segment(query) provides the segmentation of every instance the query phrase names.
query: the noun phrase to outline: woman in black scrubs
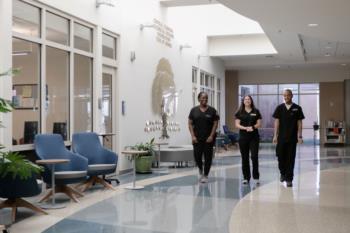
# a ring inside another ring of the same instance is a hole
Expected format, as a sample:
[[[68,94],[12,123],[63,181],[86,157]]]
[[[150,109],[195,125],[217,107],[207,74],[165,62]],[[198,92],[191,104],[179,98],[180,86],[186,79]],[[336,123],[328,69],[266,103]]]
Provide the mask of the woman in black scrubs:
[[[243,98],[240,106],[238,110],[235,115],[236,118],[235,123],[236,126],[239,130],[239,143],[242,160],[242,170],[244,178],[241,184],[248,184],[251,178],[249,158],[249,151],[251,154],[251,158],[253,166],[253,178],[256,184],[259,185],[259,169],[258,162],[259,140],[259,134],[258,129],[261,125],[261,121],[262,117],[258,109],[254,105],[253,99],[249,94]]]

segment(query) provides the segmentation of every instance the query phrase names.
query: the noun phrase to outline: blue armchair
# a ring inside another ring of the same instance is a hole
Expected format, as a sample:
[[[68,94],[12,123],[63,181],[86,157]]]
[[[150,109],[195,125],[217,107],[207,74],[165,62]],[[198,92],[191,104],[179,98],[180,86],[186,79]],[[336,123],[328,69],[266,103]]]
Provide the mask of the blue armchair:
[[[117,165],[118,159],[118,155],[110,150],[106,149],[102,146],[97,134],[92,132],[84,132],[82,133],[77,133],[73,134],[72,142],[73,150],[88,159],[88,173],[89,179],[85,182],[83,190],[84,191],[89,188],[94,184],[98,183],[103,185],[107,188],[114,189],[112,185],[107,182],[102,178],[99,177],[99,175],[105,175],[110,174],[115,172]]]
[[[40,159],[66,159],[71,160],[67,163],[61,164],[57,164],[55,167],[55,181],[56,187],[54,187],[56,192],[64,193],[76,202],[78,202],[76,196],[83,196],[83,194],[72,188],[68,186],[68,184],[77,183],[86,180],[88,165],[87,159],[80,155],[72,152],[67,149],[64,144],[63,137],[59,134],[41,134],[35,136],[34,144],[36,153]],[[51,184],[51,166],[45,166],[45,170],[43,174],[43,178],[46,183]],[[47,195],[43,197],[40,201],[41,202],[48,199],[52,194],[51,190]]]
[[[234,145],[238,142],[239,136],[239,134],[231,131],[230,130],[227,125],[223,125],[224,134],[227,135],[230,140],[232,144],[233,145]]]
[[[19,207],[23,207],[28,208],[36,212],[41,212],[39,213],[48,214],[44,210],[23,199],[25,197],[32,197],[41,194],[41,188],[38,184],[34,173],[33,176],[27,179],[23,180],[18,177],[14,178],[10,175],[5,176],[0,178],[0,198],[8,199],[0,203],[0,209],[5,208],[12,208],[12,222],[14,222],[16,217],[17,209]]]

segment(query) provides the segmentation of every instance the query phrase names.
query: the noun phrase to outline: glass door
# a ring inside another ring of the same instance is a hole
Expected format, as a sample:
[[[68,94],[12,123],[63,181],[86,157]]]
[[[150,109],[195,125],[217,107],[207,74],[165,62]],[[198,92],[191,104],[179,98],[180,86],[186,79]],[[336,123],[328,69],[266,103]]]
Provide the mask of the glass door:
[[[115,69],[104,67],[102,75],[102,86],[101,117],[101,133],[104,134],[103,139],[104,146],[112,150],[113,150],[113,141],[116,135],[115,134],[116,131],[114,129],[115,122],[113,117],[115,109],[114,108],[114,98],[115,98],[113,86],[115,82]]]

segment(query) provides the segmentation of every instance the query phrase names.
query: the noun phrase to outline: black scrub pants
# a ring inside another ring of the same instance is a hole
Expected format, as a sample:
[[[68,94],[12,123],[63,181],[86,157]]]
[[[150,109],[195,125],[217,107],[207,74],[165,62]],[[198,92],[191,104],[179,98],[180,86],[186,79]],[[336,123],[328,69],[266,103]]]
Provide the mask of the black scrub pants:
[[[249,181],[251,177],[250,166],[249,157],[249,153],[251,153],[251,157],[253,168],[253,179],[259,179],[259,164],[258,159],[259,141],[259,137],[255,136],[251,136],[253,137],[241,138],[241,136],[239,140],[239,144],[242,160],[242,170],[244,179]]]
[[[276,154],[278,158],[278,161],[280,173],[285,179],[288,182],[293,180],[294,172],[294,168],[296,153],[296,147],[297,143],[295,142],[278,142],[277,146],[276,147]]]
[[[213,155],[213,143],[199,142],[194,144],[193,143],[194,153],[194,158],[197,165],[201,174],[203,174],[203,162],[202,158],[204,153],[204,175],[207,176],[208,176],[211,167]]]

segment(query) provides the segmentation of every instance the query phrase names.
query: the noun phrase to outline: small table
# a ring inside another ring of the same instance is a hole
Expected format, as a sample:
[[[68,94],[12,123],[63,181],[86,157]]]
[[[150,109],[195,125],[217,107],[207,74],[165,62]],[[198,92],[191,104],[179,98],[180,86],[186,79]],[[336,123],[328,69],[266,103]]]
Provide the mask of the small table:
[[[164,142],[154,142],[153,144],[158,146],[158,154],[157,165],[158,169],[160,167],[160,163],[161,155],[160,157],[161,151],[160,149],[161,145],[167,145],[170,143]]]
[[[52,201],[51,205],[42,205],[41,207],[45,209],[56,209],[63,208],[66,206],[62,204],[56,204],[55,201],[55,166],[56,164],[67,163],[71,160],[67,159],[46,159],[44,160],[37,160],[36,163],[42,165],[51,165],[52,169],[51,170],[51,175],[52,197]]]
[[[133,185],[131,186],[127,186],[126,189],[131,189],[133,190],[142,189],[145,187],[143,186],[137,186],[135,185],[136,177],[136,170],[135,157],[138,155],[144,154],[148,154],[150,152],[146,151],[130,150],[126,150],[121,152],[121,153],[126,155],[130,155],[132,156],[133,168]]]

